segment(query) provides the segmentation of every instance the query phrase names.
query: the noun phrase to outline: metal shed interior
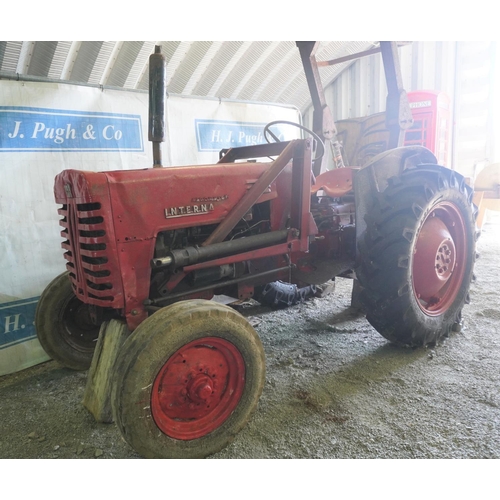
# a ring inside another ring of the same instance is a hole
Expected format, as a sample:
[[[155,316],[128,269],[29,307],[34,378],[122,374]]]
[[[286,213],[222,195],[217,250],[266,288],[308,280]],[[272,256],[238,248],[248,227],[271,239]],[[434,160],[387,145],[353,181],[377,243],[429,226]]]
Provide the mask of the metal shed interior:
[[[366,369],[366,375],[352,377],[358,373],[341,363],[338,377],[330,380],[346,391],[337,395],[343,406],[321,408],[320,417],[311,419],[311,398],[307,399],[292,376],[296,398],[284,410],[289,413],[296,406],[305,414],[303,420],[314,424],[311,435],[328,426],[338,425],[330,440],[335,445],[339,428],[345,432],[347,447],[337,458],[352,457],[351,442],[359,435],[361,453],[356,457],[380,458],[379,449],[386,449],[388,458],[498,458],[498,433],[494,424],[498,417],[498,400],[494,388],[498,378],[494,370],[487,370],[492,378],[484,382],[483,366],[491,367],[498,356],[493,338],[494,326],[489,326],[479,355],[469,357],[476,347],[470,330],[457,337],[456,346],[438,352],[444,369],[436,368],[436,352],[406,353],[405,364],[412,362],[417,366],[411,372],[386,368],[395,354],[367,335],[363,327],[357,324],[360,350],[347,353],[354,360],[353,367]],[[161,45],[168,60],[168,89],[171,94],[292,104],[301,111],[306,125],[310,124],[311,114],[309,95],[298,52],[293,41],[0,41],[0,79],[48,81],[117,88],[133,92],[148,92],[147,60],[155,45]],[[412,42],[399,50],[406,91],[433,88],[448,92],[453,99],[455,128],[453,132],[455,169],[473,177],[483,166],[498,160],[499,101],[493,90],[498,86],[498,50],[496,42]],[[31,453],[34,445],[47,445],[40,458],[79,458],[105,456],[135,457],[108,428],[97,430],[92,422],[87,425],[84,448],[73,434],[81,419],[79,399],[85,384],[75,374],[71,379],[80,388],[72,402],[62,395],[65,385],[55,389],[52,373],[36,372],[36,383],[49,393],[44,402],[32,404],[39,412],[63,402],[61,425],[53,428],[45,437],[43,426],[35,429],[22,394],[23,381],[12,378],[3,383],[17,404],[12,413],[26,416],[26,422],[5,419],[16,442]],[[337,119],[366,115],[384,110],[386,93],[380,56],[376,55],[321,70],[326,97]],[[266,442],[276,458],[282,457],[282,443],[264,433],[272,424],[282,426],[282,434],[300,436],[296,449],[289,458],[319,458],[331,442],[319,437],[316,455],[302,445],[309,435],[285,423],[289,414],[276,419],[274,398],[267,398],[258,424],[263,433],[251,427],[230,452],[218,458],[255,458],[261,450],[261,442]],[[379,387],[382,379],[385,384],[381,390],[394,406],[394,426],[379,438],[366,432],[372,421],[385,412],[382,406],[370,407],[366,413],[343,425],[358,409],[358,401],[380,401]],[[323,42],[318,60],[334,59],[375,47],[376,41]],[[296,342],[291,345],[265,333],[264,337],[270,346],[283,349],[283,354],[272,360],[280,370],[300,346]],[[324,372],[332,369],[328,364],[343,347],[337,338],[347,335],[338,329],[326,347],[333,346],[317,363]],[[442,417],[435,418],[436,380],[446,380],[448,392],[440,398],[446,403]],[[470,462],[464,462],[468,469],[446,489],[459,492],[465,478],[470,478]],[[472,321],[482,320],[486,313],[480,305],[490,299],[478,295]],[[297,494],[296,482],[274,481],[290,495]],[[463,390],[466,402],[456,405],[459,383],[470,382],[470,388]],[[486,487],[487,481],[477,479],[479,469],[475,467],[474,493]],[[322,480],[303,481],[308,494],[317,489]],[[60,427],[69,429],[67,443],[59,443]],[[481,397],[490,413],[480,421]],[[408,413],[408,408],[417,409],[403,421],[398,413]],[[372,492],[374,480],[362,481]],[[395,406],[398,387],[402,406]],[[458,368],[451,374],[451,362],[456,360]],[[298,371],[307,360],[291,366]],[[37,393],[27,382],[27,394]],[[429,470],[427,487],[436,470]],[[68,415],[76,415],[76,420],[62,421]],[[283,330],[295,321],[286,319]],[[277,390],[287,394],[278,380]],[[407,437],[415,424],[415,437]],[[299,473],[304,476],[313,471],[305,469]],[[435,491],[441,488],[440,482],[432,485]],[[485,267],[484,275],[496,274]],[[465,443],[462,453],[456,443]],[[95,21],[103,23],[101,12]],[[402,449],[397,448],[399,442],[406,443]],[[219,29],[219,37],[227,37]],[[471,401],[475,411],[469,412]],[[317,342],[326,343],[323,336]],[[369,468],[361,468],[365,475]]]
[[[293,41],[0,41],[0,79],[65,81],[74,84],[117,88],[131,91],[148,92],[148,57],[159,44],[167,60],[167,90],[171,94],[236,100],[281,103],[297,106],[308,125],[312,114],[310,97],[298,51]],[[417,41],[404,43],[399,50],[404,85],[407,91],[430,89],[447,92],[452,100],[454,128],[452,142],[453,167],[473,179],[483,167],[497,160],[499,150],[494,137],[498,134],[498,105],[495,100],[495,61],[498,56],[495,42]],[[327,101],[337,120],[368,115],[385,110],[386,89],[381,58],[378,53],[361,59],[350,60],[321,68],[321,76]],[[339,59],[377,47],[377,41],[324,41],[317,54],[317,61]]]
[[[0,68],[2,76],[17,75],[21,78],[42,77],[74,83],[117,87],[129,90],[148,90],[148,59],[155,45],[160,45],[167,60],[167,88],[170,93],[185,95],[292,104],[303,110],[310,104],[308,90],[299,55],[294,41],[69,41],[1,41],[0,46]],[[377,46],[375,42],[365,41],[347,42],[332,41],[323,43],[318,54],[318,60],[335,59]],[[322,77],[325,86],[335,80],[348,63],[325,68]]]

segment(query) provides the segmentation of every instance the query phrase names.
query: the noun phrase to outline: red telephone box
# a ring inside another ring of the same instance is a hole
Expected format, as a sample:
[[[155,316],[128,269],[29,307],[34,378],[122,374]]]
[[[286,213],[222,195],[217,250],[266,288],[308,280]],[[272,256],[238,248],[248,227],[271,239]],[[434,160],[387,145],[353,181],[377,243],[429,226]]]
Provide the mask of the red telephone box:
[[[435,91],[416,91],[407,93],[414,121],[413,126],[405,132],[404,146],[415,145],[420,145],[425,147],[434,153],[440,165],[449,167],[450,155],[451,122],[450,103],[450,98],[446,93]]]

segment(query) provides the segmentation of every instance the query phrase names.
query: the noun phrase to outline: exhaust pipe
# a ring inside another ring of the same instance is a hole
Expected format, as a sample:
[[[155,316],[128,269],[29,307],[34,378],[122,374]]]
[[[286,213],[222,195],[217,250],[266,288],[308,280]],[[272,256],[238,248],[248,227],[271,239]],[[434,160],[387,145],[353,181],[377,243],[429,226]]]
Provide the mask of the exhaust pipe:
[[[162,167],[162,159],[161,144],[165,139],[165,113],[164,113],[166,98],[166,59],[161,53],[161,46],[156,45],[154,54],[151,54],[149,58],[149,105],[148,138],[153,144],[153,168]]]

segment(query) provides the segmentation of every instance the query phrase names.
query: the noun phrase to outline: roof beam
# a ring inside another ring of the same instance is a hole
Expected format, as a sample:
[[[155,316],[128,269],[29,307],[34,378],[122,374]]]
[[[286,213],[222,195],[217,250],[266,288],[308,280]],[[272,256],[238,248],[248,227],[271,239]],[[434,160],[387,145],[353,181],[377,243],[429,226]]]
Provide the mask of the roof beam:
[[[115,63],[118,55],[123,45],[124,41],[120,41],[115,43],[115,45],[108,60],[107,64],[101,77],[99,83],[101,85],[106,85],[107,82],[112,70]]]
[[[191,94],[198,83],[209,66],[212,61],[214,57],[221,47],[223,43],[222,41],[214,41],[200,62],[197,66],[183,90],[182,94]]]
[[[182,41],[179,45],[172,56],[170,60],[167,64],[167,89],[176,71],[182,63],[193,42],[191,41]]]
[[[125,83],[124,88],[137,89],[145,74],[149,67],[149,59],[150,55],[154,52],[155,45],[159,45],[159,41],[154,42],[144,42],[143,46],[129,74]]]
[[[73,41],[67,55],[67,57],[61,73],[61,80],[70,80],[72,71],[82,43],[81,41]]]
[[[335,59],[326,61],[318,61],[316,66],[321,67],[330,66],[357,59],[370,55],[381,52],[381,47],[379,46],[374,48]],[[397,42],[397,47],[401,47],[413,43],[411,42]]]
[[[236,52],[231,59],[212,86],[210,90],[207,94],[207,96],[216,97],[221,87],[224,83],[227,78],[236,65],[250,47],[252,42],[246,40]]]
[[[28,70],[34,50],[34,47],[36,42],[32,41],[24,41],[22,45],[16,69],[16,73],[21,74],[27,74]]]
[[[271,84],[276,75],[279,75],[283,67],[287,67],[293,59],[297,57],[297,50],[294,45],[293,49],[289,50],[287,54],[274,66],[272,70],[268,72],[266,78],[264,78],[251,96],[250,100],[267,100],[265,97],[262,99],[261,95],[266,93],[265,91],[267,87]]]
[[[236,99],[244,87],[258,70],[260,66],[269,56],[276,48],[280,43],[279,41],[274,41],[266,48],[243,78],[242,78],[237,86],[233,92],[231,96],[232,99]]]

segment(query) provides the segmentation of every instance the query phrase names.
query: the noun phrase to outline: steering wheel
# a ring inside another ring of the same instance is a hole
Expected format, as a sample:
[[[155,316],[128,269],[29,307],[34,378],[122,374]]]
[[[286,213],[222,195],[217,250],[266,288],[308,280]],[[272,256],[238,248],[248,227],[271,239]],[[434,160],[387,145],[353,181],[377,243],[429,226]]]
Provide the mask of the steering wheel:
[[[320,159],[324,156],[325,151],[325,147],[323,142],[321,138],[315,133],[309,129],[297,123],[283,120],[277,120],[279,121],[274,121],[267,124],[264,129],[264,137],[269,144],[272,141],[268,138],[268,134],[273,138],[275,142],[281,142],[278,138],[269,128],[275,125],[282,124],[291,125],[303,130],[309,134],[315,139],[316,147],[316,157],[312,160],[314,162]]]

